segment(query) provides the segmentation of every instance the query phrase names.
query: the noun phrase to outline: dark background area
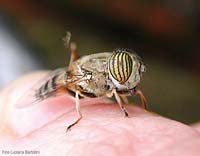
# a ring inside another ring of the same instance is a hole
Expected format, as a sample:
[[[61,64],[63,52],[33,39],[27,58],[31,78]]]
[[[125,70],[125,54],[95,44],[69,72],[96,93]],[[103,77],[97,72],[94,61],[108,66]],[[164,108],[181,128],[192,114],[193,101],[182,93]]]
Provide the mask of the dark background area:
[[[78,51],[80,55],[85,55],[99,52],[112,51],[113,48],[122,47],[130,48],[136,51],[143,59],[147,67],[147,71],[144,75],[140,85],[147,99],[151,110],[161,115],[186,123],[193,123],[199,121],[200,117],[200,99],[199,95],[200,91],[200,22],[200,3],[195,0],[163,0],[162,2],[155,0],[150,1],[144,0],[111,0],[105,1],[91,0],[63,1],[65,0],[56,1],[12,0],[14,1],[0,0],[0,83],[1,87],[5,86],[7,83],[28,72],[39,69],[53,69],[68,65],[69,55],[65,50],[62,39],[67,31],[72,32],[72,40],[76,42],[78,47]]]

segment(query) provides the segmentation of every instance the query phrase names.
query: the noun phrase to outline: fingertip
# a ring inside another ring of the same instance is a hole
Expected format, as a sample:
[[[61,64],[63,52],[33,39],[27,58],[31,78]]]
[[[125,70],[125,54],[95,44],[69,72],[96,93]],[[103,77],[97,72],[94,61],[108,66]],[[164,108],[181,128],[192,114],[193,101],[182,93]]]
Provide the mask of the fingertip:
[[[1,123],[2,126],[6,127],[13,136],[23,136],[43,126],[52,120],[56,119],[59,116],[66,112],[67,107],[70,107],[69,108],[74,105],[70,105],[72,104],[73,100],[67,96],[62,96],[58,98],[55,98],[49,102],[45,102],[37,104],[38,105],[28,106],[20,109],[16,107],[17,100],[24,95],[25,92],[28,92],[35,83],[47,74],[46,70],[41,72],[37,72],[26,75],[15,81],[6,87],[2,92],[3,96],[1,99],[1,111],[5,112],[2,114]],[[28,101],[30,99],[27,99],[27,103]]]

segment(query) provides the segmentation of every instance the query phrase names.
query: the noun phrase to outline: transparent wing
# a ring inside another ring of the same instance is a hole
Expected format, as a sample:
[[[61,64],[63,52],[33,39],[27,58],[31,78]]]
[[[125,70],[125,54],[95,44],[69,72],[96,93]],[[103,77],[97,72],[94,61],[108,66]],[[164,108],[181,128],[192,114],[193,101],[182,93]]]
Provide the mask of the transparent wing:
[[[21,108],[26,107],[31,105],[40,103],[50,98],[51,97],[55,97],[67,92],[64,92],[66,87],[66,84],[62,83],[58,83],[55,88],[51,88],[51,91],[47,92],[43,94],[43,97],[37,96],[37,92],[38,93],[40,88],[46,84],[46,82],[52,79],[56,76],[58,76],[66,72],[67,68],[60,68],[51,72],[38,81],[30,88],[17,100],[16,105],[17,108]]]

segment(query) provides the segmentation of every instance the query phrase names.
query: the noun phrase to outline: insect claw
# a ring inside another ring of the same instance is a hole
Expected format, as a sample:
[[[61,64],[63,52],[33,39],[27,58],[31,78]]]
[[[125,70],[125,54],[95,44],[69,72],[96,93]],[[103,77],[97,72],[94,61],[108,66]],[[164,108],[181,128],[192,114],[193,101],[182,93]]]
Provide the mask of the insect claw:
[[[72,127],[76,124],[72,124],[68,126],[66,130],[66,133],[71,130],[71,126]]]
[[[127,111],[124,111],[125,115],[125,117],[129,117],[129,115]]]
[[[80,116],[76,121],[67,127],[66,132],[67,133],[70,129],[71,131],[71,128],[77,124],[82,118],[82,116]]]
[[[66,132],[67,134],[71,129],[71,125],[67,127]]]

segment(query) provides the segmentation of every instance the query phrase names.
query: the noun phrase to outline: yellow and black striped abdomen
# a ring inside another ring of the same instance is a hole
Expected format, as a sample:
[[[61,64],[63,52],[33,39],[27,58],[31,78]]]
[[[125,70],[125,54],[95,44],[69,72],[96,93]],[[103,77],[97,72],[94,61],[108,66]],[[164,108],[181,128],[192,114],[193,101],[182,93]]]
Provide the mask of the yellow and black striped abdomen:
[[[132,72],[133,65],[133,61],[132,58],[127,52],[121,51],[122,52],[117,52],[112,55],[109,60],[108,65],[109,72],[112,77],[120,83],[121,83],[121,84],[126,82],[129,78]]]

